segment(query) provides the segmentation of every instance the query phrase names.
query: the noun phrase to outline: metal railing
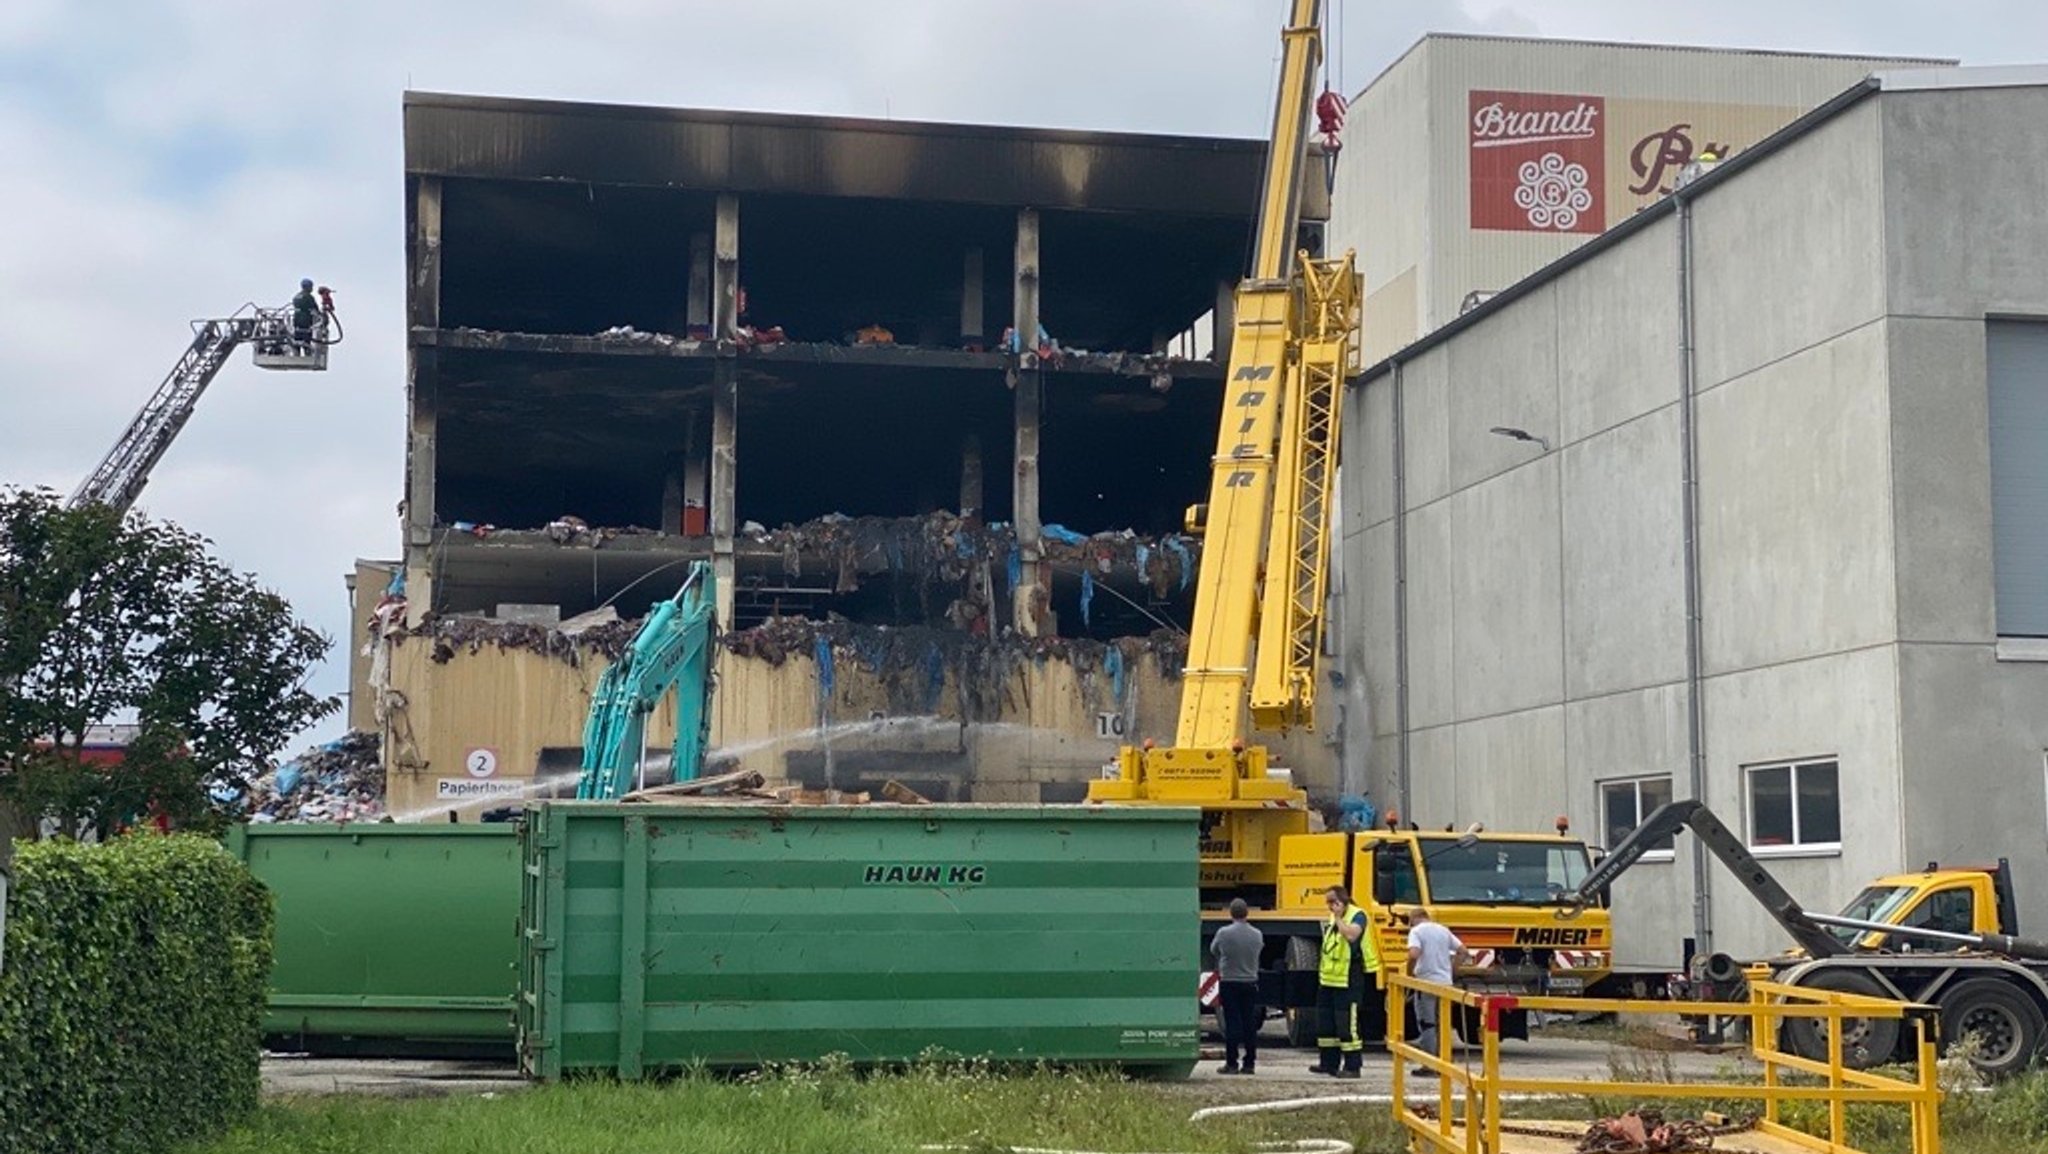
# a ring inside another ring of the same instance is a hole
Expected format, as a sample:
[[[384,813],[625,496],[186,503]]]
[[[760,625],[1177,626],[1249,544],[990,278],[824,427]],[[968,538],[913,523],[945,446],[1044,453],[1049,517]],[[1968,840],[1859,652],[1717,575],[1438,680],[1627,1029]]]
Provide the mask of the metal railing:
[[[1501,1068],[1501,1016],[1511,1011],[1669,1015],[1673,1002],[1486,995],[1389,972],[1387,1043],[1393,1059],[1393,1110],[1417,1154],[1508,1154],[1518,1125],[1502,1116],[1508,1096],[1613,1097],[1632,1099],[1752,1100],[1761,1104],[1754,1131],[1817,1154],[1861,1154],[1847,1139],[1847,1110],[1852,1104],[1891,1104],[1910,1112],[1912,1154],[1940,1154],[1935,1008],[1852,994],[1752,981],[1748,1003],[1715,1004],[1716,1012],[1750,1019],[1750,1056],[1762,1065],[1761,1081],[1607,1081],[1506,1075]],[[1916,1029],[1912,1079],[1846,1067],[1843,1058],[1843,1037],[1849,1021],[1866,1018],[1911,1020]],[[1438,1029],[1435,1052],[1426,1052],[1406,1040],[1405,995],[1436,1001]],[[1779,1048],[1780,1026],[1792,1019],[1816,1019],[1826,1036],[1826,1058],[1811,1058]],[[1786,1124],[1785,1104],[1802,1101],[1825,1102],[1827,1119],[1824,1136]],[[1435,1073],[1437,1083],[1433,1108],[1410,1102],[1409,1062]],[[1461,1017],[1472,1027],[1478,1044],[1459,1056],[1454,1028]],[[1799,1084],[1787,1083],[1787,1074],[1807,1076]]]

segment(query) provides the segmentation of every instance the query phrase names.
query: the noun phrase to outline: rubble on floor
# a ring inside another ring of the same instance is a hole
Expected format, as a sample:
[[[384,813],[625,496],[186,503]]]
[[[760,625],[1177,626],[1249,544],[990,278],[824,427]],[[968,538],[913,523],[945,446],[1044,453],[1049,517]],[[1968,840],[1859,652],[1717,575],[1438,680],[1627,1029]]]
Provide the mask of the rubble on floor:
[[[1002,586],[990,592],[1005,596],[1018,580],[1022,559],[1014,527],[1006,522],[987,522],[942,510],[918,517],[849,517],[839,513],[773,530],[752,521],[743,526],[742,539],[782,552],[784,575],[793,578],[819,575],[806,567],[806,558],[826,558],[837,594],[855,591],[863,574],[916,572],[931,582],[961,582],[989,566],[984,583]],[[1197,573],[1199,540],[1175,533],[1151,538],[1126,529],[1084,534],[1053,523],[1041,527],[1041,557],[1056,570],[1101,577],[1116,573],[1135,574],[1161,599],[1189,591]]]
[[[400,636],[424,636],[432,641],[431,661],[444,665],[463,650],[473,654],[490,645],[500,650],[525,649],[561,659],[572,665],[580,665],[585,655],[596,654],[613,660],[626,650],[639,626],[638,620],[624,620],[609,605],[553,625],[472,615],[453,615],[436,618]]]
[[[385,817],[385,774],[380,758],[380,740],[375,733],[354,730],[343,737],[309,749],[252,782],[245,800],[248,820],[253,823],[293,822],[312,823],[379,820]]]
[[[786,345],[1001,353],[1026,357],[1026,364],[1053,371],[1084,366],[1098,371],[1151,378],[1154,389],[1164,392],[1171,387],[1173,371],[1180,366],[1216,363],[1212,357],[1185,357],[1169,353],[1082,349],[1063,344],[1040,328],[1035,343],[1025,348],[1008,328],[993,345],[969,339],[957,344],[913,344],[898,340],[896,332],[876,323],[840,334],[836,340],[797,339],[778,325],[741,324],[734,327],[724,341],[713,340],[708,326],[692,326],[685,335],[639,329],[631,325],[617,325],[588,335],[539,333],[460,327],[450,330],[477,345],[502,348],[508,341],[528,344],[571,339],[685,355],[709,355],[729,351],[746,352]]]
[[[954,714],[967,721],[991,720],[1026,711],[1029,703],[1018,698],[1018,671],[1027,663],[1060,660],[1075,669],[1085,696],[1097,709],[1118,709],[1124,701],[1127,672],[1148,654],[1164,676],[1177,679],[1185,662],[1187,639],[1177,631],[1162,629],[1145,636],[1103,641],[1084,638],[1026,637],[1007,632],[992,638],[951,629],[865,625],[837,617],[823,621],[785,617],[721,636],[720,643],[730,652],[779,666],[793,656],[809,657],[816,666],[820,696],[831,694],[841,663],[848,661],[879,679],[891,713],[901,715]]]

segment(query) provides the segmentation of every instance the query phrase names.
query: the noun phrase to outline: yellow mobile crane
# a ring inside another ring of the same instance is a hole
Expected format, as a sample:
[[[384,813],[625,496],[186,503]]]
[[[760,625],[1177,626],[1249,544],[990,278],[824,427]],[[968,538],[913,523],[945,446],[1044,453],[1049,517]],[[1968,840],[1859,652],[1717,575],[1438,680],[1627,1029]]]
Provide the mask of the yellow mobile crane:
[[[1263,179],[1250,271],[1236,290],[1233,335],[1209,501],[1188,511],[1188,529],[1204,539],[1176,739],[1171,747],[1124,747],[1118,754],[1116,778],[1090,783],[1089,801],[1199,805],[1204,811],[1202,885],[1263,890],[1268,906],[1277,881],[1280,838],[1309,832],[1307,795],[1283,776],[1270,777],[1268,749],[1245,741],[1246,719],[1264,731],[1312,726],[1327,573],[1330,509],[1343,381],[1358,369],[1361,283],[1352,254],[1323,261],[1295,251],[1311,89],[1321,53],[1320,0],[1295,0],[1286,30],[1279,92]]]
[[[1343,388],[1359,367],[1362,285],[1353,254],[1322,260],[1296,247],[1312,88],[1322,52],[1319,0],[1294,0],[1283,38],[1282,68],[1248,274],[1236,289],[1234,331],[1208,503],[1190,509],[1187,528],[1205,539],[1174,745],[1121,748],[1113,776],[1089,784],[1090,802],[1198,806],[1203,810],[1200,874],[1203,904],[1213,909],[1236,896],[1263,910],[1269,956],[1262,960],[1265,1005],[1285,1009],[1296,1042],[1311,1036],[1321,888],[1345,883],[1368,913],[1381,951],[1399,957],[1404,931],[1395,905],[1426,903],[1475,949],[1476,961],[1459,972],[1460,984],[1503,993],[1581,993],[1609,975],[1611,953],[1606,910],[1588,910],[1568,928],[1557,924],[1557,910],[1590,868],[1587,846],[1561,829],[1554,835],[1434,834],[1411,828],[1311,834],[1307,796],[1247,733],[1313,728],[1329,557],[1329,532]],[[1516,1014],[1506,1033],[1526,1037],[1525,1017]]]

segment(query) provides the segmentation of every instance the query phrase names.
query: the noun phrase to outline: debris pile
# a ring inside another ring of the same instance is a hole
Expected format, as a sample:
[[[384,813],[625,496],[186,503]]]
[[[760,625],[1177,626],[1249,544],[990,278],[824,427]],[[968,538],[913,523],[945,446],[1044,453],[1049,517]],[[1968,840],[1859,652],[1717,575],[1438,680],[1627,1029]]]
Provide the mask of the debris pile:
[[[403,635],[430,639],[433,648],[429,658],[437,664],[445,664],[463,650],[474,655],[486,646],[495,646],[498,650],[525,649],[560,659],[578,667],[586,655],[594,653],[613,660],[626,650],[640,623],[623,619],[612,607],[607,606],[554,625],[470,615],[438,616]]]
[[[385,816],[385,775],[380,759],[380,740],[375,733],[353,731],[338,739],[310,749],[252,783],[247,798],[248,820],[254,823],[294,822],[311,823],[378,820]]]
[[[985,523],[947,510],[916,517],[848,517],[839,513],[773,530],[752,521],[742,527],[746,541],[781,552],[784,576],[799,578],[816,574],[821,560],[833,577],[835,593],[854,592],[863,575],[912,572],[921,576],[920,595],[928,597],[930,584],[963,582],[980,575],[984,596],[1007,592],[1021,577],[1022,556],[1014,527],[1004,522]],[[1161,599],[1189,591],[1198,566],[1199,540],[1174,533],[1151,539],[1127,529],[1084,534],[1055,523],[1041,527],[1041,556],[1055,569],[1095,579],[1115,574],[1137,576]],[[927,606],[926,617],[938,616]]]
[[[1715,1115],[1716,1120],[1673,1119],[1667,1122],[1660,1112],[1652,1108],[1639,1108],[1611,1118],[1596,1119],[1589,1123],[1576,1148],[1579,1154],[1700,1154],[1712,1150],[1715,1137],[1744,1131],[1754,1126],[1754,1119],[1732,1123]]]

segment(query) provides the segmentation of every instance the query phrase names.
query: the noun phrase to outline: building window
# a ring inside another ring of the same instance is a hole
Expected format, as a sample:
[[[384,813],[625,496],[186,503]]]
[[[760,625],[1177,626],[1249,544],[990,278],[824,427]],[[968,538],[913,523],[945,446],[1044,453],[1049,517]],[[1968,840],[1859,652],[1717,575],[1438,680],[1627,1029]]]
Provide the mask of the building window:
[[[1672,779],[1669,775],[1600,782],[1601,817],[1607,848],[1612,850],[1651,814],[1672,800]],[[1651,860],[1673,855],[1674,835],[1668,832],[1652,841],[1646,854]]]
[[[1766,849],[1836,850],[1840,847],[1840,804],[1838,762],[1831,758],[1745,767],[1751,848]]]
[[[2048,638],[2048,519],[2039,514],[2048,498],[2048,322],[1993,319],[1986,322],[1994,590],[1997,634],[2003,638]],[[2041,660],[2044,655],[2001,645],[2001,658]]]

